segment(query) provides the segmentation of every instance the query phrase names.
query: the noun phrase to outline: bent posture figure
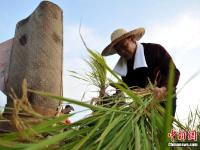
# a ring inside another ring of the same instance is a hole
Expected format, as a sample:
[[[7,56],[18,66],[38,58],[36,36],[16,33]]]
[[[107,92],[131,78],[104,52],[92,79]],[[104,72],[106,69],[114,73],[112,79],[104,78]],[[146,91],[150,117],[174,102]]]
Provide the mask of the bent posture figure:
[[[166,95],[169,72],[170,69],[169,66],[171,62],[174,67],[175,71],[174,85],[173,83],[174,90],[173,88],[174,95],[176,95],[176,87],[178,83],[180,74],[179,70],[176,67],[171,57],[164,47],[158,44],[150,43],[140,43],[138,42],[144,34],[145,32],[144,28],[138,28],[128,32],[123,29],[118,29],[114,31],[111,35],[111,42],[102,52],[102,56],[108,56],[116,53],[121,56],[116,65],[114,71],[118,73],[122,78],[123,81],[130,87],[137,87],[144,88],[149,84],[148,78],[151,82],[156,84],[156,88],[154,88],[154,95],[155,99],[161,101],[161,105],[165,106],[165,102],[162,102]],[[175,115],[176,105],[176,96],[174,96],[173,101],[173,116]]]

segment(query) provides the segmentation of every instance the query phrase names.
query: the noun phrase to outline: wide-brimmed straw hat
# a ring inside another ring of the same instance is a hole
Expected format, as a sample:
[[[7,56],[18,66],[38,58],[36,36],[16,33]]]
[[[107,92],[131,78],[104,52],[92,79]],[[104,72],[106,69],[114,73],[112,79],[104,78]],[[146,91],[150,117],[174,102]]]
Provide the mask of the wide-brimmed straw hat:
[[[114,48],[115,45],[120,41],[128,37],[132,36],[134,39],[135,40],[137,41],[141,39],[145,32],[145,29],[143,28],[137,28],[131,31],[127,32],[125,29],[121,28],[116,30],[111,34],[111,43],[102,51],[101,55],[103,56],[107,56],[112,55],[116,53],[116,50]]]

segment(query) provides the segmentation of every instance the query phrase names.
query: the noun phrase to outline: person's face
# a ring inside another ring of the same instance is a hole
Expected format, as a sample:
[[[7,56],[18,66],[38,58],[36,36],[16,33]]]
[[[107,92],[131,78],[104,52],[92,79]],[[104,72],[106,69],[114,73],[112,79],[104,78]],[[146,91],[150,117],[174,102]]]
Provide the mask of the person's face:
[[[71,110],[70,108],[67,108],[63,109],[63,111],[64,114],[68,114],[72,111]]]
[[[136,42],[133,41],[131,37],[129,37],[127,38],[122,40],[115,45],[114,48],[120,56],[121,56],[128,60],[128,59],[132,58],[133,54],[134,55],[136,48]]]

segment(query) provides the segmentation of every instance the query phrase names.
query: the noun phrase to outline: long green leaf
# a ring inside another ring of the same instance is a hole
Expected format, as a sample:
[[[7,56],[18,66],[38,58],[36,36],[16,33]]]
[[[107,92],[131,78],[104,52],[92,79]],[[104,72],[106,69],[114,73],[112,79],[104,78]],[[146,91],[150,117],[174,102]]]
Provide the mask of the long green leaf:
[[[26,150],[38,150],[42,149],[47,148],[54,144],[58,144],[58,142],[62,140],[66,137],[71,136],[69,135],[73,133],[73,131],[66,131],[68,132],[64,132],[51,137],[52,138],[49,138],[40,142],[36,144],[32,144],[27,148],[23,149]]]
[[[90,133],[79,142],[76,146],[71,149],[73,150],[79,150],[87,141],[97,130],[102,124],[104,122],[104,118],[100,119],[102,120],[99,120],[98,124],[92,129]]]
[[[141,139],[140,130],[137,123],[136,125],[135,123],[135,150],[140,150],[141,148]]]
[[[171,61],[169,68],[170,68],[168,83],[168,87],[167,88],[168,90],[167,95],[167,99],[166,110],[164,123],[163,134],[163,140],[162,144],[163,150],[169,150],[169,147],[167,143],[168,143],[169,139],[167,136],[168,132],[169,133],[172,123],[171,115],[172,113],[172,108],[173,92],[174,76],[175,73],[174,70],[175,69],[173,64],[172,63]]]
[[[97,150],[99,150],[105,138],[114,127],[120,122],[123,117],[123,115],[119,115],[118,117],[113,120],[109,125],[108,123],[107,129],[106,127],[103,133],[102,133],[100,137],[97,141],[100,140],[100,142],[97,148]]]
[[[56,96],[52,94],[44,92],[42,92],[34,90],[29,89],[28,91],[39,95],[45,96],[50,98],[59,100],[66,101],[70,103],[77,104],[77,105],[89,108],[93,110],[109,111],[117,112],[126,114],[130,114],[131,112],[120,111],[116,109],[103,107],[99,106],[96,106],[92,105],[82,102],[80,102],[80,101],[68,98],[65,98],[60,96]]]

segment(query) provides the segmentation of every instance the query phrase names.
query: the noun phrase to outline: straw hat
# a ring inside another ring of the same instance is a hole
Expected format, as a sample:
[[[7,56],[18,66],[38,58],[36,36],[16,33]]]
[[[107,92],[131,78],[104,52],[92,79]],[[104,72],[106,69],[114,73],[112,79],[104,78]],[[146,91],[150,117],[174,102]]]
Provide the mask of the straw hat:
[[[124,29],[121,28],[116,30],[111,34],[111,43],[102,51],[101,55],[103,56],[107,56],[112,55],[116,53],[116,50],[114,48],[115,44],[116,44],[120,41],[128,37],[132,36],[134,39],[135,40],[137,41],[141,39],[145,32],[145,29],[143,28],[137,28],[133,30],[128,32]]]

